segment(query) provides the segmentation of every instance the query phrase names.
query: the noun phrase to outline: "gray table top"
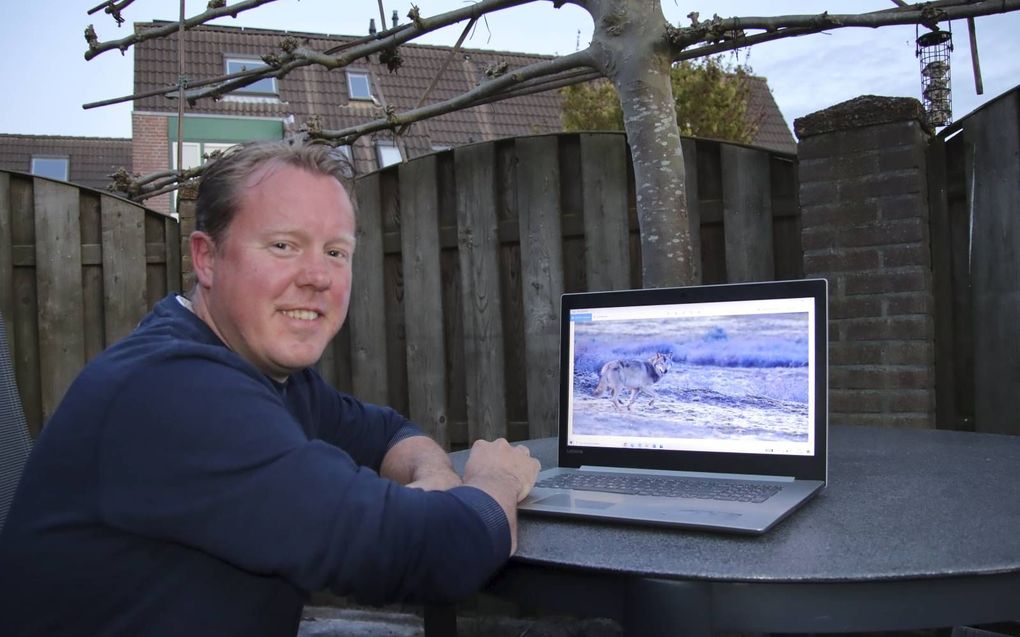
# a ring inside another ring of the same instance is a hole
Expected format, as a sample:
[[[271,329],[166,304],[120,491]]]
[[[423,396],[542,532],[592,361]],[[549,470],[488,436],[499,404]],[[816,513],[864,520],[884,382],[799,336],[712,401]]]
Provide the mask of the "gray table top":
[[[860,427],[830,427],[829,482],[825,490],[768,533],[758,537],[530,516],[520,516],[519,547],[514,562],[668,579],[761,582],[860,582],[1020,572],[1020,437],[942,431]],[[556,466],[556,440],[551,438],[524,442],[545,468]],[[453,453],[455,465],[461,468],[467,452]]]

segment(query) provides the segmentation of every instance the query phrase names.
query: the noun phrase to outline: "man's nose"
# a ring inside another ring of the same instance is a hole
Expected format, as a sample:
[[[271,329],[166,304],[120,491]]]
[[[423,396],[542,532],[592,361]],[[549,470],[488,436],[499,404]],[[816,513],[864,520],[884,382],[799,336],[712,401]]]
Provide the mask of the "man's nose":
[[[300,270],[298,274],[297,284],[301,286],[307,286],[322,290],[330,287],[332,280],[326,261],[327,257],[319,255],[311,255],[303,259]]]

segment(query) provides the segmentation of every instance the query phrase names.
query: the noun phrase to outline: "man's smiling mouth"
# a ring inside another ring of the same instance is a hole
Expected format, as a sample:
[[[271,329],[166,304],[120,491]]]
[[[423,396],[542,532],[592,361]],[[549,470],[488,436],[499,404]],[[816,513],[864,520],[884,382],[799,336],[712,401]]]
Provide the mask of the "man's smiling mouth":
[[[318,312],[310,310],[282,310],[281,312],[287,317],[306,321],[316,320],[320,315]]]

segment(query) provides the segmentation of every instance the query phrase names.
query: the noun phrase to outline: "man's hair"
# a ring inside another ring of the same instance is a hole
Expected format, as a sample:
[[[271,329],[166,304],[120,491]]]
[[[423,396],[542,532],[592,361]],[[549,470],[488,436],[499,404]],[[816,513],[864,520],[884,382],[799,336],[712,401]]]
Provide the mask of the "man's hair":
[[[333,148],[325,144],[304,144],[288,141],[256,141],[233,146],[211,162],[203,172],[199,186],[196,207],[196,229],[207,233],[217,245],[221,242],[240,205],[249,177],[258,170],[269,165],[287,165],[335,178],[341,184],[356,210],[353,188],[353,171],[349,162]]]

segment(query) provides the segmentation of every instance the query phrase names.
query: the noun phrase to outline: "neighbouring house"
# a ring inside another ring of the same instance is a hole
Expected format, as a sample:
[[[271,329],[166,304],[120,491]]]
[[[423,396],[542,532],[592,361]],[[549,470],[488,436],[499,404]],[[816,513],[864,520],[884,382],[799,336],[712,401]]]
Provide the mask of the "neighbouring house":
[[[412,44],[400,45],[401,66],[392,73],[376,54],[334,72],[314,65],[297,69],[280,79],[267,78],[214,100],[208,97],[185,106],[182,130],[182,163],[185,168],[200,165],[208,154],[248,140],[283,138],[314,120],[323,129],[343,129],[385,117],[387,107],[402,110],[455,97],[483,82],[500,64],[512,69],[553,58],[549,56]],[[67,165],[69,181],[103,187],[111,182],[107,176],[121,166],[142,175],[165,171],[176,165],[179,106],[175,89],[179,73],[177,35],[141,42],[134,46],[134,93],[154,93],[134,101],[131,140],[106,140],[130,145],[129,155],[112,162],[92,148],[102,140],[67,137],[64,147],[38,152],[39,167],[55,177]],[[365,135],[349,146],[340,147],[360,175],[406,159],[457,146],[501,138],[561,131],[561,96],[554,90],[473,107],[413,124],[397,138],[389,130]],[[360,36],[341,36],[239,27],[203,25],[185,32],[185,76],[190,84],[265,65],[261,56],[280,51],[280,43],[288,37],[324,52],[357,41]],[[783,152],[796,153],[796,142],[763,77],[754,79],[747,116],[760,123],[755,145]],[[12,140],[37,139],[41,145],[48,137],[9,135],[0,137],[1,166],[27,171],[36,151],[26,151]],[[169,212],[172,199],[167,194],[146,200],[151,208]],[[79,177],[87,161],[103,166],[98,177]],[[163,27],[173,22],[158,21],[134,24],[136,32]]]
[[[116,172],[120,167],[131,167],[132,139],[65,136],[0,134],[0,169],[19,171],[62,180],[93,188],[104,189],[112,182],[110,175]]]
[[[426,103],[449,99],[485,80],[487,69],[505,60],[513,68],[548,59],[537,55],[462,49],[452,54],[449,47],[404,44],[399,50],[403,64],[392,74],[376,54],[335,72],[313,65],[296,69],[281,79],[265,79],[217,99],[202,99],[185,109],[183,132],[183,165],[198,165],[209,152],[251,139],[279,139],[315,119],[324,130],[345,128],[385,117],[385,108],[408,109],[416,106],[448,59],[447,68],[426,98]],[[451,147],[505,137],[561,131],[559,95],[552,91],[463,110],[412,125],[398,140],[389,131],[366,135],[341,150],[352,160],[358,173],[365,173],[396,162]],[[185,34],[186,76],[193,82],[264,65],[260,56],[280,51],[280,44],[287,36],[321,52],[352,42],[356,37],[219,26],[201,26]],[[175,159],[178,100],[158,95],[136,100],[133,113],[133,171],[144,174],[166,170]],[[136,94],[175,86],[178,74],[177,35],[144,42],[134,46]],[[165,22],[135,24],[137,32],[165,26]]]

